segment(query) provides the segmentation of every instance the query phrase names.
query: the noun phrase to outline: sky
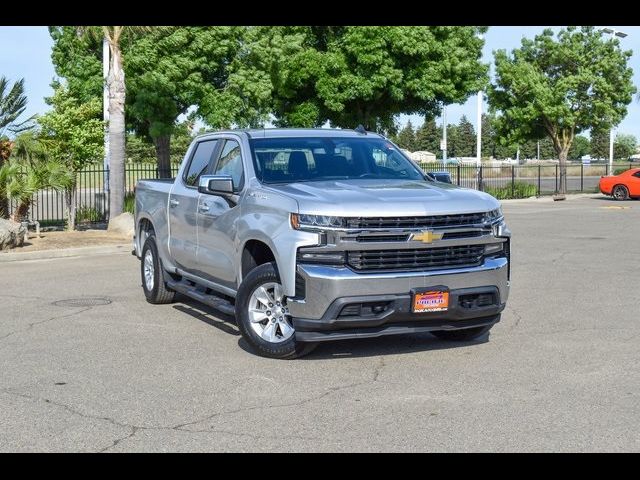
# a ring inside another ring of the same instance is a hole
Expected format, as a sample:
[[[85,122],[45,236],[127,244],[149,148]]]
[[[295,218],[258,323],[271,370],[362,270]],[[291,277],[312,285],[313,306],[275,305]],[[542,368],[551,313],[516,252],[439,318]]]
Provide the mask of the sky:
[[[52,42],[46,26],[21,26],[0,26],[0,76],[7,76],[12,82],[24,77],[28,104],[25,116],[37,113],[43,113],[49,109],[43,98],[52,95],[51,83],[55,75],[51,59]],[[483,62],[491,64],[491,75],[493,75],[493,51],[499,49],[511,50],[519,46],[523,37],[532,38],[546,27],[522,26],[495,26],[490,28],[485,36],[485,45],[483,51]],[[623,48],[634,52],[629,64],[634,70],[633,81],[640,91],[640,26],[612,26],[616,29],[628,34],[627,38],[619,39]],[[476,126],[477,96],[473,95],[466,103],[447,106],[447,123],[457,123],[463,114]],[[640,140],[640,103],[634,98],[628,109],[628,114],[618,127],[616,132],[635,135]],[[420,116],[402,116],[398,119],[400,124],[404,124],[410,119],[414,126],[418,126],[424,121]],[[486,102],[484,102],[483,111],[487,110]]]

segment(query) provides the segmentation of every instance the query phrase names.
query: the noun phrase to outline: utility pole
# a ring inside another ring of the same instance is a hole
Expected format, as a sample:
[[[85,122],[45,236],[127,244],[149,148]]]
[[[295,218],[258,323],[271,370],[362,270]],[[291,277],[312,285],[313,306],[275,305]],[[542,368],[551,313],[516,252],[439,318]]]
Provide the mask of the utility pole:
[[[109,171],[110,167],[109,144],[109,137],[107,124],[109,120],[109,101],[107,80],[109,71],[110,55],[109,44],[107,38],[103,36],[103,116],[103,120],[105,121],[104,132],[104,158],[103,162],[104,178],[104,182],[103,187],[106,193],[109,191]]]

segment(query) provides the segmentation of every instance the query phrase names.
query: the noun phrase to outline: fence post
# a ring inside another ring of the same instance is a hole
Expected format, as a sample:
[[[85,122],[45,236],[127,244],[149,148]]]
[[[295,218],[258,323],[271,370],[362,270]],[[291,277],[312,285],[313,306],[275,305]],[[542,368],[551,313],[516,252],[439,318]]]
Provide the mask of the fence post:
[[[605,166],[605,175],[608,176],[609,174],[609,166],[608,162]]]
[[[538,165],[538,179],[537,192],[537,196],[540,197],[541,195],[541,165]]]
[[[478,184],[478,190],[483,191],[483,184],[482,186],[483,180],[483,168],[482,164],[481,164],[479,169],[477,182]]]
[[[584,180],[584,165],[585,164],[581,163],[581,187],[580,191],[583,192],[584,188],[583,182]]]
[[[461,167],[459,162],[457,165],[457,185],[460,186],[460,179]]]
[[[512,190],[511,194],[512,198],[514,197],[515,193],[515,165],[512,165],[512,173],[511,177],[512,183],[511,181]]]

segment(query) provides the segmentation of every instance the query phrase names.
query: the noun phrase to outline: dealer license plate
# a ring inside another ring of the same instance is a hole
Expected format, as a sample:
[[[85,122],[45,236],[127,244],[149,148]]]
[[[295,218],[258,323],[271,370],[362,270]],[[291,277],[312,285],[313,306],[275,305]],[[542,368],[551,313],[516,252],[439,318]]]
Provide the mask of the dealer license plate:
[[[427,291],[414,292],[413,296],[412,307],[413,313],[434,312],[446,311],[448,309],[449,301],[449,292],[445,290],[429,290]]]

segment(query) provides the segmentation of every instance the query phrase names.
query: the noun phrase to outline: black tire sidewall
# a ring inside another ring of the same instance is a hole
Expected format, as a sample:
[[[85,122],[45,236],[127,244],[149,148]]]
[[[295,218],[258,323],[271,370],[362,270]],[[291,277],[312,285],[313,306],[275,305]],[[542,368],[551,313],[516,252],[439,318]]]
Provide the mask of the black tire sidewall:
[[[295,358],[309,352],[309,345],[297,342],[295,333],[288,339],[282,342],[276,343],[267,342],[258,335],[253,329],[249,318],[248,307],[251,296],[257,287],[265,283],[273,282],[281,283],[276,265],[273,262],[260,265],[251,270],[245,278],[240,286],[236,299],[236,315],[238,327],[243,337],[250,345],[253,349],[261,355],[272,358]]]
[[[149,302],[154,303],[158,301],[159,288],[160,282],[164,281],[161,275],[161,266],[155,239],[155,235],[150,235],[146,240],[143,247],[141,255],[141,273],[142,285],[145,296]],[[146,254],[151,249],[154,266],[154,285],[153,290],[148,291],[144,277],[144,261]]]

